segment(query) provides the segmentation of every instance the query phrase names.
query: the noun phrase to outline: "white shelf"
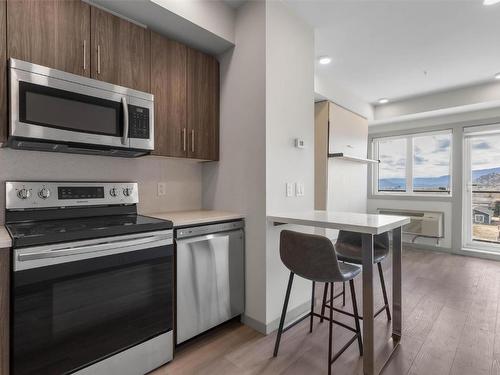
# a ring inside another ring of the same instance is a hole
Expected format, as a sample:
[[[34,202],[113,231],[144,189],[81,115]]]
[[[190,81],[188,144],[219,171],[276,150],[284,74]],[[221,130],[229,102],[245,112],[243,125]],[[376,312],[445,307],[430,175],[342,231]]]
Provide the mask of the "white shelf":
[[[327,156],[330,158],[334,158],[352,161],[357,162],[370,164],[373,163],[377,163],[381,162],[379,160],[363,158],[354,156],[347,155],[343,153],[332,153]]]

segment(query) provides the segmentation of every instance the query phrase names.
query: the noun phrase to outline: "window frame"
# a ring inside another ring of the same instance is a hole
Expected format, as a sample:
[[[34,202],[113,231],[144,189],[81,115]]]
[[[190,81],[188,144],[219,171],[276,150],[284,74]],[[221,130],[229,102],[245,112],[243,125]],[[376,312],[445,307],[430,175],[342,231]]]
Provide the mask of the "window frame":
[[[430,197],[453,197],[453,129],[446,129],[444,130],[430,131],[407,134],[402,135],[374,137],[371,141],[372,158],[378,160],[379,150],[379,143],[381,140],[385,141],[389,140],[406,139],[406,163],[405,167],[406,191],[379,191],[379,169],[380,163],[372,164],[372,195],[377,196],[407,196]],[[414,138],[426,136],[441,135],[443,134],[450,135],[450,159],[449,164],[450,190],[441,192],[437,191],[428,192],[422,191],[413,191],[413,180],[414,172],[413,168],[414,160]]]

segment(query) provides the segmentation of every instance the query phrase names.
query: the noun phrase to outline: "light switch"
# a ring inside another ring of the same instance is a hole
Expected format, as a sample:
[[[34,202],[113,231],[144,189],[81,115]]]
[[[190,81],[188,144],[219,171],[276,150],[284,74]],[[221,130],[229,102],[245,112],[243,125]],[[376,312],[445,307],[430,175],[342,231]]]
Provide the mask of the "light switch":
[[[304,196],[304,184],[302,183],[297,182],[296,185],[295,190],[297,198],[298,197]]]
[[[291,183],[286,183],[286,197],[292,197],[293,195],[293,184]]]
[[[159,182],[157,185],[157,192],[158,196],[162,196],[166,195],[166,182]]]

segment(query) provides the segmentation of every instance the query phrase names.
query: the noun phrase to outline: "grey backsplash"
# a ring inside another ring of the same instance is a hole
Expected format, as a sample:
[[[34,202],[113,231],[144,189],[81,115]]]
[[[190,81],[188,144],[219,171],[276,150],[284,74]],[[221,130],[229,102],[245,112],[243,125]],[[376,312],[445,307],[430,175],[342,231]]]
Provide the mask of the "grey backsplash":
[[[137,181],[139,185],[139,211],[146,214],[155,212],[196,209],[201,208],[202,194],[201,188],[202,172],[201,164],[196,161],[173,159],[151,156],[132,159],[57,153],[15,150],[3,148],[0,151],[0,224],[4,223],[5,195],[5,181],[26,180],[37,181]],[[157,182],[166,182],[166,196],[157,196]]]

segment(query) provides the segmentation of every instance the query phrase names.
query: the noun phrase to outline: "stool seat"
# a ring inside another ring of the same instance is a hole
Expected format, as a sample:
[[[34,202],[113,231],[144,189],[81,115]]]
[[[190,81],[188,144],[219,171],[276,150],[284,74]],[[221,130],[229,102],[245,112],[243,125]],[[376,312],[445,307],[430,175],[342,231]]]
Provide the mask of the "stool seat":
[[[342,282],[348,281],[354,279],[361,271],[361,267],[352,264],[344,263],[340,263],[339,266],[340,271],[342,275]]]
[[[362,252],[359,246],[347,243],[336,243],[334,247],[337,254],[337,257],[339,261],[358,264],[362,264]],[[373,263],[379,263],[384,260],[387,256],[389,252],[388,248],[374,246],[374,252]]]

